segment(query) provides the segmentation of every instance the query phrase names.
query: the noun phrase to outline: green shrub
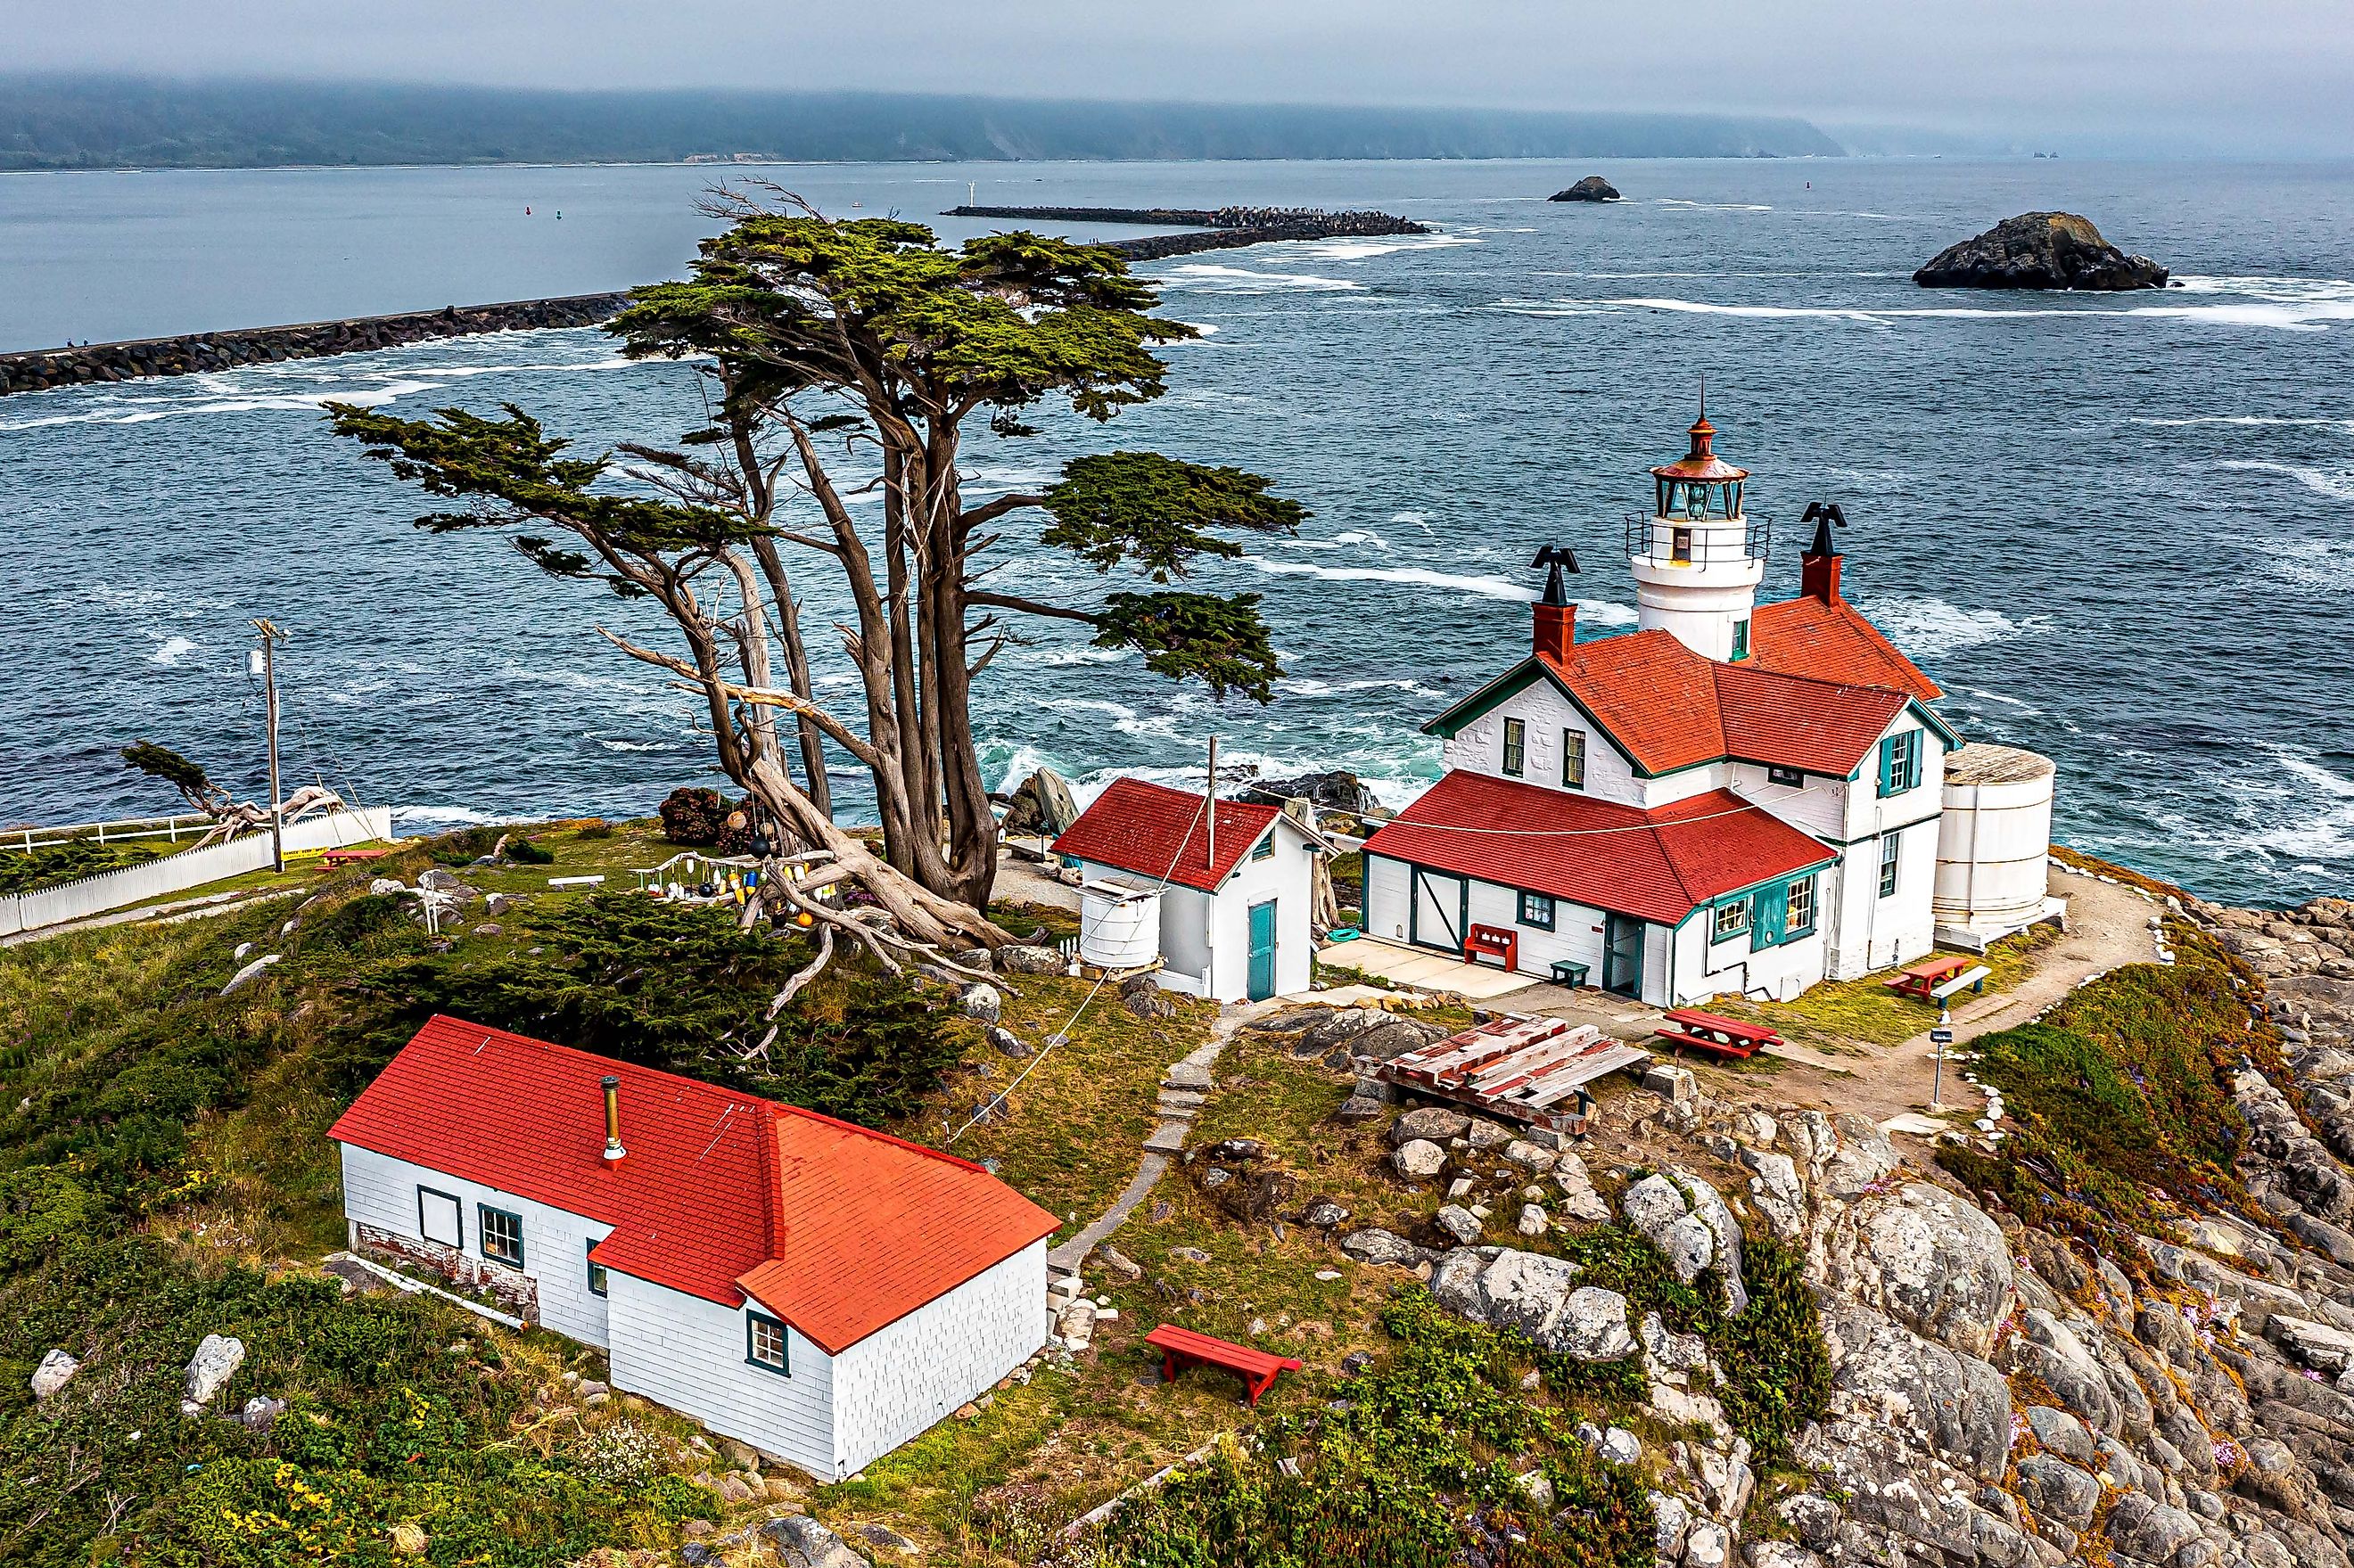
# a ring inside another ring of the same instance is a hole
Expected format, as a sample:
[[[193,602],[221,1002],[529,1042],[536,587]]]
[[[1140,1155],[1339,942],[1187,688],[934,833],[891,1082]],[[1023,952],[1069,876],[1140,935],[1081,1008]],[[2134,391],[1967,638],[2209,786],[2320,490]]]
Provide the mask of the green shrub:
[[[1096,1540],[1099,1561],[1115,1568],[1436,1568],[1469,1560],[1508,1568],[1648,1568],[1654,1556],[1651,1510],[1640,1478],[1593,1457],[1568,1428],[1567,1413],[1527,1404],[1516,1388],[1527,1342],[1455,1318],[1417,1287],[1394,1296],[1381,1316],[1394,1346],[1386,1362],[1345,1382],[1329,1411],[1271,1421],[1248,1446],[1224,1444],[1204,1461],[1115,1510]],[[1551,1510],[1536,1510],[1515,1473],[1499,1456],[1529,1455],[1555,1490]]]

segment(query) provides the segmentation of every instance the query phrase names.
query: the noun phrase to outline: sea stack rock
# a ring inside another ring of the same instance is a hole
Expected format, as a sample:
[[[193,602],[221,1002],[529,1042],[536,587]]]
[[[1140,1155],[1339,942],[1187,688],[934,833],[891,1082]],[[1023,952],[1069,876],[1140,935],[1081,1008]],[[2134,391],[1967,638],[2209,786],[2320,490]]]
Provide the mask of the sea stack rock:
[[[1925,287],[1960,287],[1991,289],[2052,289],[2115,291],[2165,287],[2169,271],[2144,256],[2128,255],[2106,240],[2089,219],[2075,214],[2040,211],[2008,218],[1984,233],[1946,249],[1913,274],[1916,284]]]
[[[1585,177],[1573,185],[1552,196],[1547,199],[1555,202],[1608,202],[1621,200],[1620,193],[1603,177],[1597,175]]]

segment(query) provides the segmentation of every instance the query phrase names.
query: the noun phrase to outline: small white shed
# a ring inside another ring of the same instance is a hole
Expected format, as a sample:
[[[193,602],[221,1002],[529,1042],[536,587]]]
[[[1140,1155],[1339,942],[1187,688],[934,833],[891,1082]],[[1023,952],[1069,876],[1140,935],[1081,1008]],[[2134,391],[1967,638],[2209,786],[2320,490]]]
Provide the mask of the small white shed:
[[[444,1016],[429,1022],[329,1130],[340,1149],[351,1245],[485,1292],[512,1314],[609,1352],[611,1385],[658,1402],[827,1481],[842,1478],[925,1430],[1020,1366],[1046,1339],[1044,1243],[1056,1220],[978,1165],[899,1139],[737,1092]]]
[[[1144,964],[1159,958],[1158,981],[1169,990],[1225,1001],[1251,1001],[1308,990],[1315,954],[1311,932],[1316,856],[1331,853],[1330,842],[1277,806],[1217,800],[1214,818],[1204,796],[1129,778],[1117,779],[1055,842],[1055,852],[1083,872],[1083,954],[1090,886],[1095,887],[1099,941],[1118,932],[1133,938],[1119,949]],[[1145,953],[1140,930],[1128,929],[1140,903],[1136,895],[1157,891],[1159,916],[1152,953]]]

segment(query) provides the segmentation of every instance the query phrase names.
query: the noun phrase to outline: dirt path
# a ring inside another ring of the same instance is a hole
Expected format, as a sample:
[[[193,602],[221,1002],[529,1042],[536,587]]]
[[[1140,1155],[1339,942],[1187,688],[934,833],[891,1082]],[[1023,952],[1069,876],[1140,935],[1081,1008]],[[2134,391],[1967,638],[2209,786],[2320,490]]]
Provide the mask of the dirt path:
[[[2041,954],[2018,987],[1954,1010],[1955,1051],[1979,1035],[2025,1022],[2097,973],[2155,959],[2155,945],[2147,922],[2159,911],[2156,902],[2136,889],[2060,870],[2055,864],[2051,876],[2051,892],[2071,900],[2069,930]],[[1787,1056],[1783,1069],[1757,1086],[1761,1098],[1791,1103],[1813,1102],[1860,1114],[1879,1124],[1906,1114],[1927,1114],[1936,1074],[1935,1048],[1925,1029],[1892,1049],[1866,1047],[1862,1054],[1840,1059],[1847,1072],[1835,1074]],[[1968,1065],[1947,1059],[1944,1067],[1943,1102],[1946,1109],[1977,1116],[1983,1097],[1960,1076]]]

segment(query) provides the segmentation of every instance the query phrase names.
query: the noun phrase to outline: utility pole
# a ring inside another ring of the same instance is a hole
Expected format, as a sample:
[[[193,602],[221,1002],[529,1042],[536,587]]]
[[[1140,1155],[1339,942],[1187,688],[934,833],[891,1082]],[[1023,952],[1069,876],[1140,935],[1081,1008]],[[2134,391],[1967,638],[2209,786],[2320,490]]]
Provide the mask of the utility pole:
[[[261,642],[252,657],[251,665],[261,676],[264,685],[268,764],[268,774],[273,872],[283,874],[285,867],[282,835],[278,740],[279,736],[279,708],[274,679],[274,646],[289,635],[266,618],[256,618],[250,621]]]
[[[1204,813],[1207,822],[1206,861],[1214,873],[1216,860],[1214,797],[1217,771],[1217,736],[1214,734],[1209,736]]]

